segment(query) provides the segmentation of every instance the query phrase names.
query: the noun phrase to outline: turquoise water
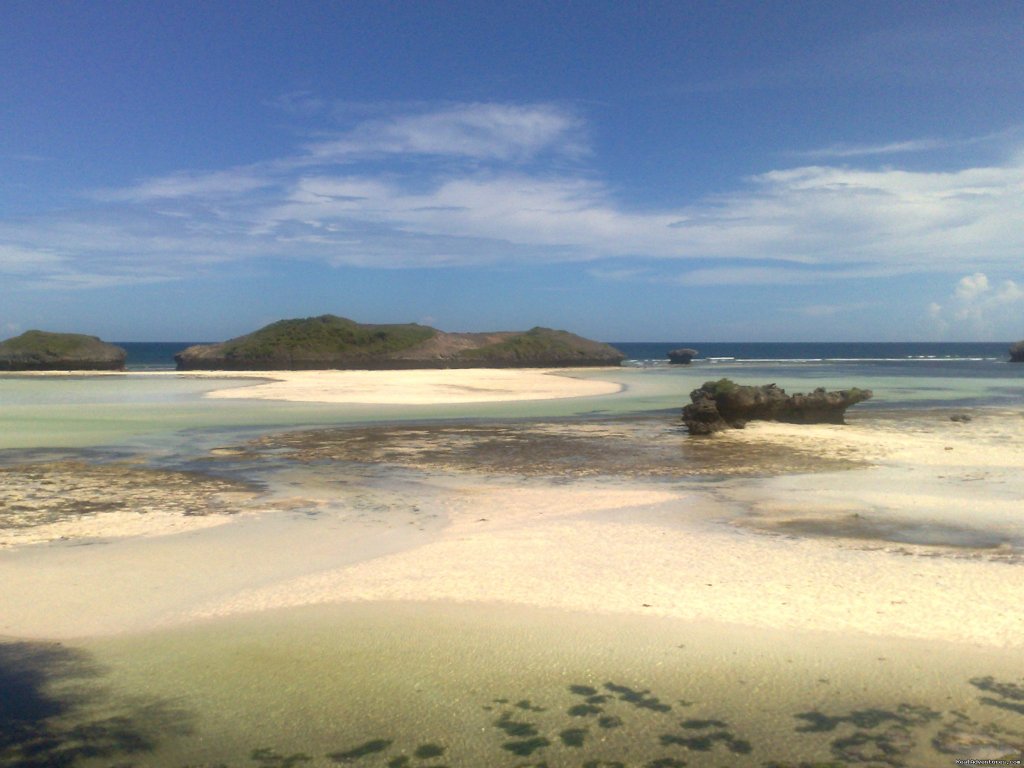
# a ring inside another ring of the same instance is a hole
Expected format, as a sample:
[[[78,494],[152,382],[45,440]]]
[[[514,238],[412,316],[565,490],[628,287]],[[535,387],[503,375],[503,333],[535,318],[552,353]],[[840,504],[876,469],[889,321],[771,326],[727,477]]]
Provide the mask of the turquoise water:
[[[727,377],[744,384],[776,383],[790,392],[805,391],[820,386],[833,389],[855,386],[875,390],[875,398],[857,409],[896,407],[942,407],[1024,404],[1024,366],[996,360],[886,361],[867,359],[856,361],[771,361],[723,360],[682,366],[650,365],[573,372],[573,376],[613,381],[622,385],[623,391],[614,395],[542,401],[424,406],[301,403],[203,398],[208,391],[241,383],[238,379],[211,380],[183,376],[134,374],[72,377],[0,376],[0,449],[97,446],[150,440],[157,443],[182,430],[223,430],[445,419],[489,419],[607,415],[682,408],[690,392],[707,380]]]

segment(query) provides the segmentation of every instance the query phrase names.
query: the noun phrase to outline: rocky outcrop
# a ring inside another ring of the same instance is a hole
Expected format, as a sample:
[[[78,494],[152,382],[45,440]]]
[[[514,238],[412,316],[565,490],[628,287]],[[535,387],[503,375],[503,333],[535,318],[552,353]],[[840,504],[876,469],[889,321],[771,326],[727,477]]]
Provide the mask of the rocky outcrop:
[[[484,367],[563,367],[619,365],[625,356],[613,347],[562,331],[538,327],[525,332],[447,333],[419,324],[370,325],[331,315],[280,321],[252,333],[222,343],[192,346],[174,356],[179,370],[283,370],[459,368]]]
[[[13,371],[78,370],[125,370],[126,351],[122,348],[102,341],[97,337],[79,334],[59,333],[31,330],[0,343],[0,370]]]
[[[1024,362],[1024,341],[1020,341],[1011,345],[1009,349],[1009,358],[1010,362]]]
[[[704,435],[730,428],[743,428],[747,422],[754,420],[768,420],[804,424],[822,423],[843,424],[846,409],[855,404],[872,398],[872,391],[857,388],[830,392],[821,387],[808,394],[787,395],[784,390],[773,384],[758,386],[738,385],[727,378],[714,382],[706,382],[702,387],[691,392],[691,403],[683,408],[682,419],[691,435]]]
[[[699,354],[698,351],[690,348],[680,348],[669,351],[667,354],[670,364],[688,364]]]

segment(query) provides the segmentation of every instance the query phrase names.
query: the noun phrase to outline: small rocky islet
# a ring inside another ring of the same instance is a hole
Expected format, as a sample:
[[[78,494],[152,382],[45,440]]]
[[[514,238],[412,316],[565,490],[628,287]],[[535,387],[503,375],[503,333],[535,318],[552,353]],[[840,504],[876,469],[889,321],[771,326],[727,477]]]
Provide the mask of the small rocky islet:
[[[93,336],[74,333],[58,333],[35,330],[30,330],[20,335],[0,342],[0,370],[15,371],[124,370],[127,355],[124,349]]]
[[[333,315],[278,321],[251,333],[221,343],[192,346],[174,356],[178,370],[272,370],[389,369],[618,366],[625,358],[622,353],[609,345],[584,338],[566,331],[539,327],[523,332],[449,333],[418,324],[364,324]]]
[[[690,393],[691,402],[682,409],[682,420],[691,435],[706,435],[728,429],[742,428],[751,420],[765,420],[799,424],[843,424],[845,412],[852,405],[870,399],[873,395],[872,390],[855,388],[830,392],[821,387],[808,394],[800,393],[789,395],[775,384],[756,386],[741,385],[724,378],[717,381],[709,381]]]
[[[670,350],[667,354],[670,364],[681,365],[689,364],[700,352],[695,349],[684,347]]]

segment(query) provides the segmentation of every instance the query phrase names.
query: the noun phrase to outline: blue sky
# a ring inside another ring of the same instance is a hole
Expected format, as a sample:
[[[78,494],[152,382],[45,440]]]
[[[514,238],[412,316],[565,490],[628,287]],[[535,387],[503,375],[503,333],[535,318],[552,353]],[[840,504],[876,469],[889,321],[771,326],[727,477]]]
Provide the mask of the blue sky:
[[[0,338],[31,328],[88,332],[116,340],[214,340],[241,334],[279,318],[335,313],[366,322],[423,322],[451,331],[554,326],[606,340],[1008,340],[1024,337],[1024,4],[1017,2],[515,2],[7,2],[0,11]]]

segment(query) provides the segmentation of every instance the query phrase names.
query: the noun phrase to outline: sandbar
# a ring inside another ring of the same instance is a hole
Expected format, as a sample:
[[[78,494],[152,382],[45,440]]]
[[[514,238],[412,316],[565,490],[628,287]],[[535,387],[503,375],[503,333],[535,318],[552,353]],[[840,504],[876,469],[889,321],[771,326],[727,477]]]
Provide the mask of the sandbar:
[[[272,400],[300,402],[407,405],[510,402],[609,395],[622,391],[622,384],[591,378],[580,378],[574,374],[595,369],[571,369],[482,368],[478,369],[343,370],[289,371],[130,371],[124,372],[66,371],[22,372],[3,374],[10,377],[110,376],[169,377],[224,379],[252,379],[253,383],[242,386],[229,386],[206,393],[207,398]]]
[[[295,371],[242,374],[271,380],[249,386],[220,389],[206,394],[210,398],[242,398],[304,402],[382,404],[448,404],[535,400],[606,395],[619,392],[622,385],[605,381],[575,378],[568,372],[548,370],[516,369],[425,369],[421,370],[386,371],[355,370],[349,371]]]

